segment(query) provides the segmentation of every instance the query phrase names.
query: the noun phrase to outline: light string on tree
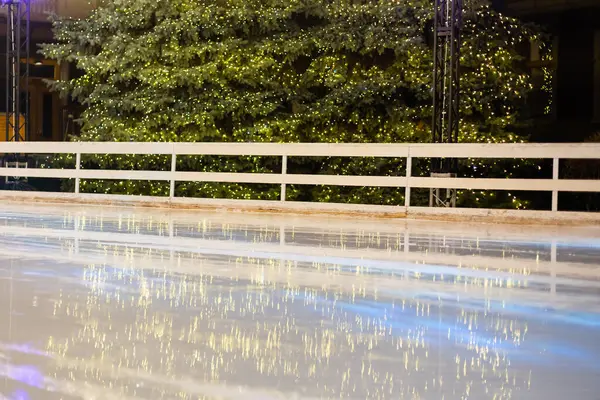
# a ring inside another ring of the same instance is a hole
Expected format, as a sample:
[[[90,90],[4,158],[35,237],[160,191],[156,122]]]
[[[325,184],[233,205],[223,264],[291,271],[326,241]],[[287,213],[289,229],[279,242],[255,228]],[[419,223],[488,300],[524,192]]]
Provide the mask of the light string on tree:
[[[53,83],[52,87],[84,105],[82,133],[78,141],[159,141],[348,142],[360,143],[425,142],[430,141],[432,52],[426,27],[433,11],[429,1],[372,2],[300,0],[244,1],[240,0],[212,1],[173,0],[165,3],[145,0],[116,0],[103,5],[84,20],[54,20],[55,42],[41,47],[45,57],[72,62],[83,72],[80,77]],[[495,12],[482,0],[467,1],[461,64],[461,120],[459,140],[463,142],[500,143],[525,141],[516,128],[523,122],[520,111],[533,87],[528,69],[517,67],[524,60],[518,46],[542,38],[535,29]],[[388,189],[329,187],[293,187],[289,196],[311,200],[403,204],[403,191]],[[299,168],[312,173],[339,174],[357,173],[379,175],[404,167],[390,160],[356,159],[331,159],[326,162],[304,159]],[[187,182],[178,184],[178,195],[276,199],[280,192],[276,186],[224,185]],[[247,172],[275,172],[276,162],[257,166],[255,159],[239,158],[224,162],[215,158],[187,159],[179,167],[207,171],[242,169]],[[117,190],[133,194],[167,195],[168,187],[161,183],[116,181],[83,181],[83,190],[107,193]],[[140,169],[166,168],[161,158],[149,156],[123,157],[99,156],[90,161],[90,167]],[[464,176],[517,175],[526,162],[510,166],[494,160],[461,165]],[[482,206],[499,203],[496,197],[462,190],[463,202]],[[519,207],[527,205],[513,196],[505,196],[504,206]]]

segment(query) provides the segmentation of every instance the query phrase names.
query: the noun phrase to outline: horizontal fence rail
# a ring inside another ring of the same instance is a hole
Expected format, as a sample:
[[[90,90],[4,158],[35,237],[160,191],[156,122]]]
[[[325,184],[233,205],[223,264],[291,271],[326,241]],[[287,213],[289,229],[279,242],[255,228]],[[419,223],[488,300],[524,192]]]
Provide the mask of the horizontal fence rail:
[[[336,143],[206,143],[108,142],[0,142],[0,153],[47,154],[132,154],[141,155],[146,154],[202,155],[261,156],[309,156],[319,157],[328,156],[351,157],[391,157],[436,158],[442,157],[453,158],[496,158],[515,159],[519,158],[542,159],[600,159],[600,143],[530,144],[479,144],[475,143],[453,144],[358,144]]]
[[[281,201],[286,201],[286,185],[329,185],[338,186],[404,188],[406,192],[404,208],[411,208],[411,188],[445,188],[478,190],[539,191],[552,193],[551,211],[558,211],[558,193],[563,192],[600,192],[600,180],[583,180],[559,179],[560,160],[573,159],[600,159],[600,144],[390,144],[262,143],[143,143],[121,142],[0,142],[0,154],[10,155],[27,154],[74,154],[76,158],[75,169],[51,169],[0,167],[0,176],[75,179],[75,193],[79,195],[80,179],[134,180],[165,181],[170,182],[170,199],[175,198],[175,184],[179,182],[249,183],[281,185]],[[465,178],[459,177],[422,177],[412,176],[413,160],[419,158],[524,159],[550,159],[553,163],[552,179]],[[288,157],[373,157],[406,159],[406,172],[405,176],[367,176],[287,174]],[[281,158],[281,173],[177,172],[177,156],[198,156],[200,155],[223,156],[272,156]],[[81,155],[171,155],[171,171],[108,170],[87,170],[81,168]]]

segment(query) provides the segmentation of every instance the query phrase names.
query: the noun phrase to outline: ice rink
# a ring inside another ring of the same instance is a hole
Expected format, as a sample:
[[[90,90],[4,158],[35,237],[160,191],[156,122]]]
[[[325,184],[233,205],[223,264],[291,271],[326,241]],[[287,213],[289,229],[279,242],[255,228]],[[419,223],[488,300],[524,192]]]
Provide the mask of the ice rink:
[[[3,205],[0,215],[0,399],[317,399],[340,398],[371,399],[600,399],[600,228],[530,227],[427,222],[191,212],[93,207]]]

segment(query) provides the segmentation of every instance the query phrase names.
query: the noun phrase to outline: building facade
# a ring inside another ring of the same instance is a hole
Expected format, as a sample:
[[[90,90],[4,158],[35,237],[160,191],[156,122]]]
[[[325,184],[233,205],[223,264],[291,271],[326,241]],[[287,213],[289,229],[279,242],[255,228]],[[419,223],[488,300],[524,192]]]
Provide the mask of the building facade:
[[[68,135],[76,126],[70,117],[75,112],[65,99],[60,99],[58,95],[50,92],[44,80],[64,78],[68,77],[72,67],[65,65],[59,66],[55,61],[43,59],[37,52],[39,43],[52,41],[51,25],[48,21],[48,14],[54,14],[79,18],[83,18],[91,12],[98,4],[97,0],[31,0],[30,60],[22,59],[22,65],[28,61],[30,65],[30,78],[28,84],[28,93],[30,104],[30,115],[29,124],[31,141],[58,141],[65,140]],[[0,126],[4,127],[6,107],[5,100],[6,86],[5,88],[6,62],[0,62]],[[0,7],[0,52],[5,58],[6,50],[6,7]],[[6,135],[1,134],[0,141],[6,140]]]
[[[562,141],[580,141],[600,132],[600,0],[499,0],[494,3],[504,13],[537,23],[543,26],[552,36],[552,60],[542,60],[534,43],[531,50],[530,65],[534,74],[543,68],[549,68],[553,75],[553,102],[552,111],[546,121],[540,121],[542,137]]]

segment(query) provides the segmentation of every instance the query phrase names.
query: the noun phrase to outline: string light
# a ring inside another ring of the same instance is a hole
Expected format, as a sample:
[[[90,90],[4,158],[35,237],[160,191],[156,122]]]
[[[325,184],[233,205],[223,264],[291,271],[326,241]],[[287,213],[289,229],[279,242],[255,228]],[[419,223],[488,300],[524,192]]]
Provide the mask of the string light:
[[[83,72],[82,76],[52,84],[52,88],[84,104],[82,134],[76,141],[184,141],[397,143],[430,141],[432,53],[425,28],[433,13],[430,1],[386,2],[323,1],[309,0],[199,2],[187,0],[159,2],[123,0],[105,3],[85,20],[56,19],[53,23],[56,42],[42,46],[42,53],[50,59],[73,62]],[[484,1],[474,0],[466,2],[461,63],[461,114],[460,141],[486,143],[524,142],[514,129],[522,122],[518,110],[533,87],[528,71],[516,67],[522,59],[518,46],[542,38],[533,28],[495,12]],[[288,199],[394,204],[403,204],[403,191],[387,189],[328,187],[292,187]],[[277,199],[279,192],[278,186],[187,182],[178,184],[177,195],[219,197]],[[323,161],[303,159],[300,168],[313,173],[350,175],[353,170],[363,174],[384,175],[405,167],[393,160],[339,159]],[[243,168],[247,172],[279,172],[277,162],[266,162],[257,167],[254,159],[246,157],[223,163],[222,159],[205,157],[198,161],[190,157],[177,166],[185,170],[220,171]],[[168,195],[168,186],[160,182],[83,181],[82,190],[93,192]],[[95,156],[89,167],[152,170],[169,167],[160,156],[115,157]],[[462,175],[471,176],[515,174],[519,166],[495,163],[463,167]],[[474,197],[464,190],[460,204],[472,202]],[[507,206],[520,207],[526,203],[516,200]],[[481,206],[486,194],[473,203]],[[419,163],[416,168],[429,169]]]

